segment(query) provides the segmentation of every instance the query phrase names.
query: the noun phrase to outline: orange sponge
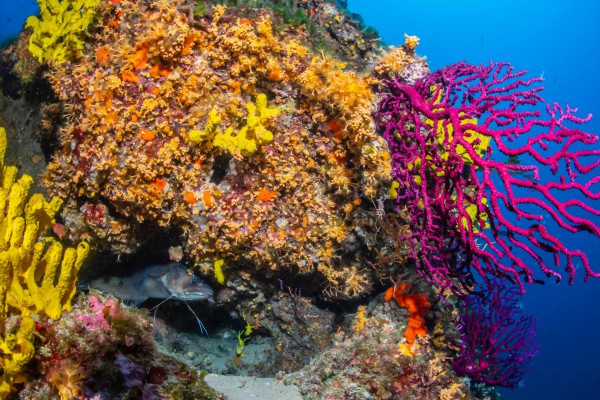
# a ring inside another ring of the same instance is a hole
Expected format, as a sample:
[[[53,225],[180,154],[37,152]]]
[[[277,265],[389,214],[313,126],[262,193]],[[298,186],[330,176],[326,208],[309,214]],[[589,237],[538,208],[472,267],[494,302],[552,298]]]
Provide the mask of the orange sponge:
[[[425,335],[427,331],[425,324],[424,317],[431,304],[429,302],[425,294],[408,294],[406,293],[411,286],[410,282],[409,283],[397,284],[387,290],[385,294],[385,300],[389,302],[394,298],[400,306],[406,308],[410,313],[408,322],[408,326],[404,333],[406,339],[410,348],[414,342],[416,337]]]

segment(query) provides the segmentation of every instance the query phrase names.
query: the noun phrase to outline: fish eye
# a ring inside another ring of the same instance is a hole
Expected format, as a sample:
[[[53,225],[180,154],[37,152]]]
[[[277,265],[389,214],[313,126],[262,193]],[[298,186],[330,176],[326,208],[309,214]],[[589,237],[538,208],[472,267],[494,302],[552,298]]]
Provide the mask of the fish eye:
[[[198,285],[200,283],[198,278],[195,278],[195,277],[191,279],[190,284],[193,285]]]

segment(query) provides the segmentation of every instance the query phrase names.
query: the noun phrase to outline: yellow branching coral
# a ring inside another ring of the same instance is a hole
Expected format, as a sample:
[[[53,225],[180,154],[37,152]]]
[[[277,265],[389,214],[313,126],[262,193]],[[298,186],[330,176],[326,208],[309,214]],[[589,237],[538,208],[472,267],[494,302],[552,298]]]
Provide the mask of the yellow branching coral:
[[[269,143],[273,140],[273,135],[271,131],[267,129],[265,125],[273,118],[279,114],[280,110],[276,108],[268,108],[267,103],[267,98],[265,94],[259,94],[256,98],[256,105],[250,102],[246,103],[247,113],[246,125],[240,129],[236,136],[236,149],[227,149],[234,154],[235,150],[239,151],[242,155],[247,156],[251,155],[257,151],[259,146],[263,146]],[[217,136],[215,139],[215,146],[219,147],[217,143]]]
[[[0,334],[0,364],[2,372],[0,376],[0,398],[4,398],[12,389],[13,384],[23,379],[23,371],[25,366],[34,355],[33,336],[35,323],[30,315],[35,314],[46,315],[54,320],[60,318],[62,311],[71,309],[71,299],[74,293],[77,273],[89,249],[88,243],[81,243],[77,249],[67,248],[63,253],[63,247],[59,242],[43,237],[44,232],[52,225],[53,219],[62,202],[57,197],[48,202],[39,194],[35,194],[28,199],[28,192],[33,179],[26,174],[17,180],[18,169],[13,166],[4,166],[3,162],[7,144],[5,130],[0,127]],[[9,332],[4,332],[6,320],[9,312],[20,318],[20,323],[16,325],[12,324]]]
[[[81,37],[95,16],[95,6],[99,4],[100,0],[37,0],[40,7],[40,18],[33,16],[29,17],[26,22],[26,28],[32,28],[33,32],[29,41],[29,50],[41,63],[52,60],[58,63],[64,63],[83,49],[84,42]]]
[[[53,319],[59,319],[63,311],[71,311],[71,299],[75,292],[75,286],[77,274],[89,250],[88,244],[84,243],[80,244],[77,249],[67,248],[63,253],[63,247],[58,241],[52,241],[49,247],[41,241],[35,244],[29,265],[22,275],[23,283],[18,279],[13,281],[8,300],[9,304],[21,308],[25,316],[27,311],[46,314]],[[43,270],[43,279],[39,285],[36,281],[36,276],[39,272]]]

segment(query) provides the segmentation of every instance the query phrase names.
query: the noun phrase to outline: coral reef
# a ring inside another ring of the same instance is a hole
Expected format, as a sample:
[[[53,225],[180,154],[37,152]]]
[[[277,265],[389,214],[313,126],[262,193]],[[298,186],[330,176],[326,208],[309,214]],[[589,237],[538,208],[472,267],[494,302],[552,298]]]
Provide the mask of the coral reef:
[[[128,308],[113,298],[105,298],[95,293],[79,299],[73,310],[58,321],[41,318],[36,323],[36,333],[39,343],[30,370],[32,378],[26,382],[19,394],[20,398],[69,399],[115,398],[176,399],[184,392],[196,399],[216,399],[220,397],[203,383],[198,375],[173,359],[158,353],[153,338],[153,328],[145,312]]]
[[[17,168],[0,165],[0,396],[31,398],[216,398],[193,369],[210,368],[219,372],[279,377],[307,366],[295,376],[306,399],[495,399],[494,385],[515,386],[536,351],[533,319],[519,315],[515,305],[527,282],[538,282],[532,262],[548,277],[562,278],[539,252],[547,253],[574,280],[576,262],[582,260],[586,279],[597,276],[584,253],[567,248],[546,225],[600,237],[600,229],[592,221],[600,212],[582,200],[561,201],[557,192],[574,192],[595,201],[599,152],[578,147],[596,143],[597,137],[572,127],[590,119],[576,117],[574,109],[548,105],[546,119],[534,108],[542,103],[537,78],[527,80],[507,64],[473,66],[461,62],[432,73],[415,51],[420,39],[406,34],[404,45],[379,49],[377,34],[344,9],[345,1],[313,0],[270,1],[110,0],[40,0],[41,17],[31,17],[22,36],[2,54],[2,89],[17,97],[43,92],[32,89],[48,83],[50,89],[36,100],[49,164],[44,178],[53,200],[27,194],[33,182],[28,174],[17,179]],[[190,304],[168,304],[155,311],[152,325],[142,311],[131,310],[115,299],[93,292],[74,299],[76,278],[91,243],[98,252],[96,266],[102,273],[119,275],[135,257],[139,266],[169,258],[191,265],[216,288],[216,304],[198,305],[203,323]],[[178,331],[160,318],[185,305],[210,338]],[[187,367],[158,352],[153,336],[160,348],[186,363]],[[542,182],[544,169],[560,178],[557,182]],[[7,146],[0,129],[0,157]]]
[[[327,295],[340,298],[356,297],[369,291],[377,276],[363,265],[377,262],[378,254],[373,248],[375,237],[383,235],[381,219],[391,168],[386,142],[376,134],[371,114],[376,99],[370,87],[378,81],[324,54],[317,55],[299,41],[296,29],[273,30],[275,16],[245,8],[208,7],[204,16],[193,16],[172,2],[124,2],[105,2],[98,6],[99,32],[83,55],[85,62],[56,64],[48,75],[64,106],[68,123],[61,130],[62,149],[49,166],[48,182],[51,193],[65,198],[65,236],[70,239],[85,238],[120,252],[134,252],[148,228],[181,229],[183,252],[205,275],[212,275],[216,260],[223,260],[217,275],[224,278],[238,269],[291,270],[306,274],[318,271],[323,278]],[[384,247],[400,245],[390,235]]]
[[[468,380],[459,377],[453,372],[449,359],[450,355],[434,348],[429,335],[418,336],[415,340],[412,352],[406,350],[407,342],[403,334],[408,326],[408,316],[405,310],[387,302],[374,303],[366,309],[359,309],[348,331],[341,330],[335,335],[333,346],[316,357],[297,377],[302,394],[307,399],[468,399],[481,398],[474,395],[469,388]]]
[[[71,311],[71,299],[74,294],[77,274],[89,250],[88,243],[82,242],[77,249],[67,248],[63,251],[63,245],[46,234],[61,203],[57,197],[48,202],[39,194],[35,194],[30,197],[28,192],[33,180],[30,176],[24,175],[18,178],[18,168],[4,165],[4,157],[7,145],[5,130],[0,127],[0,208],[0,334],[0,342],[2,374],[0,378],[0,396],[6,396],[14,390],[14,385],[26,379],[26,366],[35,353],[33,339],[35,324],[34,315],[46,316],[54,320],[59,319],[63,311]]]
[[[462,350],[458,357],[453,361],[453,369],[461,375],[468,375],[479,381],[490,385],[512,387],[517,386],[528,369],[530,360],[538,353],[535,331],[537,326],[532,316],[523,316],[519,306],[521,295],[517,287],[513,286],[507,287],[500,281],[496,279],[491,282],[489,288],[482,292],[472,294],[462,302],[461,307],[462,311],[459,328],[462,334]]]
[[[528,283],[536,281],[531,265],[539,265],[545,276],[561,280],[561,274],[550,267],[540,253],[548,253],[556,266],[563,265],[572,284],[575,274],[575,260],[581,260],[586,279],[600,275],[591,269],[586,255],[580,251],[568,249],[546,226],[547,221],[568,232],[587,232],[600,237],[600,228],[592,221],[600,212],[581,200],[560,201],[557,191],[576,192],[590,200],[598,197],[591,187],[598,182],[599,151],[575,147],[596,143],[598,136],[574,128],[590,119],[575,117],[573,108],[547,105],[545,119],[540,111],[532,111],[525,106],[534,106],[543,101],[539,93],[543,88],[535,85],[541,78],[521,79],[525,71],[515,72],[507,63],[492,63],[488,66],[473,66],[460,62],[428,75],[412,84],[399,77],[386,81],[384,95],[377,112],[378,126],[391,148],[398,209],[408,212],[412,233],[401,237],[410,243],[412,257],[420,274],[433,284],[445,288],[451,287],[457,292],[470,291],[475,283],[473,276],[474,271],[487,281],[494,276],[501,276],[518,283],[524,292],[523,278]],[[498,155],[528,158],[531,166],[499,161]],[[559,181],[544,181],[539,178],[543,170],[560,177]],[[523,190],[534,190],[536,197]]]

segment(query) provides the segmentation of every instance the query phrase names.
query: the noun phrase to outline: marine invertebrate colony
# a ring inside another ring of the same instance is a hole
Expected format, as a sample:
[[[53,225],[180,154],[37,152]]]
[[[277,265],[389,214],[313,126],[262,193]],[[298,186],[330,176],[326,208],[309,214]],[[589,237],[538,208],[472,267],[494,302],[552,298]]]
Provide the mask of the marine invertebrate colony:
[[[47,202],[40,193],[29,196],[29,188],[34,179],[27,175],[18,176],[17,167],[3,164],[7,141],[4,128],[0,128],[0,399],[13,398],[17,391],[20,398],[51,399],[91,398],[109,393],[111,397],[122,398],[141,392],[148,398],[158,398],[168,391],[167,384],[159,388],[169,377],[170,385],[190,392],[196,398],[212,398],[215,394],[195,379],[177,377],[186,369],[172,360],[158,354],[153,340],[151,323],[147,316],[138,310],[129,309],[115,299],[92,295],[73,304],[77,274],[90,248],[85,242],[74,248],[66,247],[51,237],[49,231],[62,201],[55,197]]]
[[[98,244],[122,252],[133,252],[143,236],[141,226],[182,229],[185,255],[206,274],[211,276],[219,259],[218,279],[226,281],[228,269],[251,268],[280,271],[286,269],[306,274],[319,271],[331,296],[355,297],[368,290],[374,278],[355,255],[357,246],[365,249],[360,255],[371,261],[377,255],[369,248],[378,230],[371,204],[385,193],[391,169],[386,142],[376,134],[371,115],[375,97],[371,90],[372,79],[327,56],[315,54],[299,41],[308,37],[299,29],[274,30],[274,16],[264,9],[245,8],[247,15],[237,15],[242,11],[215,5],[202,17],[191,15],[176,2],[123,1],[98,4],[98,33],[79,61],[54,66],[49,75],[55,92],[67,106],[67,124],[61,128],[61,150],[49,166],[48,180],[51,192],[66,199],[66,237],[99,238]]]
[[[600,237],[600,228],[592,222],[600,213],[585,201],[600,198],[593,188],[599,181],[600,151],[586,149],[599,138],[574,127],[590,119],[575,116],[574,109],[546,104],[546,116],[530,107],[542,103],[540,78],[523,79],[524,71],[515,72],[507,63],[492,63],[488,66],[475,66],[461,63],[448,66],[417,81],[412,85],[399,78],[385,82],[385,91],[377,113],[379,129],[388,142],[392,154],[394,180],[398,182],[397,208],[404,208],[410,216],[412,232],[404,238],[411,243],[412,256],[420,273],[430,282],[443,288],[451,287],[459,292],[472,289],[474,271],[486,280],[493,276],[505,277],[519,284],[524,292],[524,283],[537,280],[532,265],[538,265],[546,276],[561,280],[561,273],[551,267],[541,253],[548,253],[556,266],[562,266],[573,283],[576,261],[581,261],[586,279],[600,275],[591,269],[586,254],[568,248],[544,224],[548,218],[559,228],[571,232],[587,232]],[[582,199],[560,200],[559,191],[577,193]],[[499,156],[518,157],[530,166],[501,161]],[[543,181],[550,174],[559,176],[558,181]]]
[[[467,380],[458,376],[444,360],[448,355],[434,349],[428,337],[417,337],[413,347],[414,354],[406,351],[405,339],[402,334],[407,323],[405,310],[390,303],[384,302],[359,310],[353,324],[353,330],[339,330],[334,339],[334,346],[317,356],[299,375],[299,386],[304,398],[313,400],[360,399],[396,399],[400,400],[419,399],[428,400],[473,399],[477,398],[471,390]]]
[[[28,18],[25,27],[32,28],[33,32],[29,40],[29,49],[34,57],[41,63],[51,60],[58,63],[62,63],[77,56],[83,48],[85,42],[83,37],[87,28],[91,24],[95,14],[95,7],[102,0],[39,0],[41,17],[32,16]]]
[[[247,114],[246,124],[233,136],[233,128],[229,128],[223,133],[215,127],[222,121],[214,108],[209,115],[209,119],[206,130],[202,132],[197,130],[190,131],[189,136],[190,141],[197,143],[212,140],[212,145],[228,152],[233,155],[240,154],[244,156],[249,156],[255,153],[260,146],[270,143],[273,139],[273,134],[263,125],[274,118],[281,112],[276,108],[269,109],[267,105],[267,96],[261,92],[256,98],[256,104],[250,102],[246,103]]]
[[[479,381],[484,382],[490,385],[512,387],[517,386],[524,374],[528,370],[530,361],[538,352],[535,331],[537,326],[532,316],[523,316],[519,307],[521,295],[517,287],[513,286],[507,287],[499,279],[494,279],[486,289],[480,292],[469,295],[464,301],[461,306],[462,311],[459,328],[462,334],[462,350],[457,358],[453,360],[453,369],[461,375],[467,375]]]
[[[404,333],[406,339],[410,350],[417,336],[423,336],[427,334],[424,317],[431,305],[427,299],[426,294],[412,294],[406,293],[412,286],[408,283],[404,283],[402,284],[397,284],[387,290],[385,294],[385,300],[389,302],[393,299],[397,302],[399,306],[407,309],[410,313],[408,321],[408,326]]]
[[[459,63],[430,74],[424,61],[413,54],[419,38],[407,35],[405,45],[383,53],[373,64],[358,56],[371,47],[332,1],[289,1],[300,23],[287,24],[281,16],[282,2],[242,2],[230,8],[201,0],[195,9],[186,1],[150,0],[40,0],[42,16],[28,19],[30,51],[41,62],[48,62],[48,77],[61,106],[59,144],[46,176],[51,193],[65,200],[63,235],[70,240],[90,239],[97,247],[121,253],[133,253],[151,230],[167,233],[181,246],[178,257],[224,288],[218,294],[248,315],[247,325],[277,333],[282,340],[277,351],[292,353],[290,365],[298,363],[292,346],[322,347],[334,318],[308,312],[318,307],[295,293],[275,308],[274,281],[281,276],[279,290],[298,285],[337,300],[359,297],[380,283],[397,277],[409,254],[419,274],[438,289],[452,289],[464,303],[462,320],[463,348],[454,362],[455,371],[491,384],[513,385],[536,350],[523,335],[534,332],[529,319],[521,331],[511,319],[517,289],[506,290],[493,277],[506,278],[521,285],[537,280],[534,262],[546,275],[560,279],[561,273],[538,253],[545,252],[574,279],[576,262],[582,260],[587,278],[598,276],[583,253],[567,248],[544,223],[572,232],[586,231],[598,238],[600,230],[592,221],[600,212],[582,200],[561,201],[558,191],[571,191],[598,201],[598,175],[583,181],[600,166],[599,151],[581,150],[577,146],[594,144],[598,138],[572,127],[586,121],[569,108],[548,105],[546,118],[532,108],[542,102],[537,78],[527,80],[507,64],[476,66]],[[74,279],[88,246],[66,250],[60,272],[61,245],[35,241],[57,211],[60,201],[35,197],[25,206],[29,178],[15,179],[16,171],[6,168],[0,198],[7,204],[0,229],[0,304],[8,304],[0,318],[7,327],[1,342],[4,392],[25,379],[24,367],[34,356],[34,331],[47,336],[40,370],[63,396],[75,396],[86,387],[80,370],[101,357],[108,368],[134,372],[120,375],[140,387],[149,360],[128,354],[115,337],[109,353],[86,351],[110,332],[123,309],[112,301],[89,296],[61,323],[52,322],[71,309]],[[348,382],[363,395],[385,398],[457,398],[471,395],[466,380],[451,372],[448,359],[457,353],[451,344],[435,348],[429,333],[454,333],[448,314],[443,324],[439,316],[449,309],[423,294],[411,294],[409,283],[395,285],[385,295],[387,301],[395,299],[401,308],[382,302],[370,309],[361,309],[352,334],[314,363],[307,391],[344,398]],[[322,51],[310,23],[327,22],[337,43],[350,43],[341,50]],[[72,359],[59,339],[70,335],[67,325],[86,333],[74,346],[93,356]],[[135,319],[141,349],[153,350],[143,338],[149,325],[128,315],[125,322]],[[476,274],[487,282],[488,295],[461,296],[476,289]],[[555,182],[542,182],[543,170],[561,177]],[[37,326],[31,314],[46,315]],[[506,344],[516,354],[508,354],[497,343]],[[238,336],[240,354],[247,338]],[[299,273],[310,278],[290,282]],[[286,334],[296,320],[294,335]]]
[[[88,243],[81,243],[77,249],[67,248],[63,251],[63,244],[45,236],[61,203],[57,197],[48,202],[39,193],[29,197],[28,192],[33,179],[25,174],[18,179],[18,168],[4,165],[4,157],[7,145],[5,130],[0,126],[0,314],[0,397],[4,398],[14,390],[14,385],[23,382],[27,377],[26,365],[35,356],[34,337],[36,323],[32,316],[46,316],[55,320],[59,319],[64,311],[72,310],[71,300],[75,292],[75,284],[78,272],[89,250]]]

